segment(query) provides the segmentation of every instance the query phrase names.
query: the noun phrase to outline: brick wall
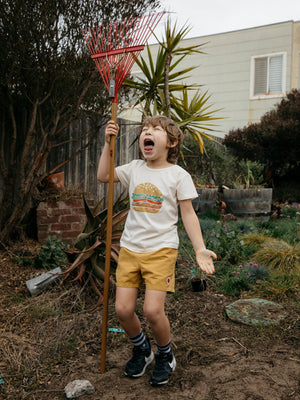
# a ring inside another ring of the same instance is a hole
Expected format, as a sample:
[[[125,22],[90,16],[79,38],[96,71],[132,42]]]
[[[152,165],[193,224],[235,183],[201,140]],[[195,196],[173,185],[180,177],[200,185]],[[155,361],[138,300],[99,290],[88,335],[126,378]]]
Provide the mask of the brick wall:
[[[39,203],[37,211],[37,218],[38,240],[39,242],[44,243],[48,236],[55,236],[64,242],[72,245],[80,232],[81,234],[86,222],[86,216],[82,198],[73,200],[57,201],[52,200]]]

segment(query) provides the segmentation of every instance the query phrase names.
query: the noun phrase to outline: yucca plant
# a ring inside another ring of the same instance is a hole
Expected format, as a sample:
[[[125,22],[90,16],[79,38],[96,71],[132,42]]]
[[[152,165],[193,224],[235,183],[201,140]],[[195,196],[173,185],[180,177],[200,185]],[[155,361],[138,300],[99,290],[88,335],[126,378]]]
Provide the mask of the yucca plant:
[[[212,105],[208,103],[210,97],[207,91],[203,93],[199,90],[197,90],[193,97],[189,101],[188,91],[185,87],[181,91],[181,98],[171,95],[171,105],[172,112],[171,116],[173,120],[175,120],[185,134],[189,133],[197,143],[202,154],[204,151],[204,144],[203,139],[204,137],[209,140],[213,140],[211,136],[208,135],[204,132],[210,132],[214,130],[211,128],[217,126],[211,122],[221,118],[215,117],[215,113],[220,110],[215,110],[211,109]]]
[[[162,45],[159,47],[155,62],[150,49],[149,45],[147,45],[146,50],[147,50],[148,62],[142,57],[136,60],[136,63],[142,72],[144,76],[137,76],[136,80],[130,79],[125,79],[124,84],[125,85],[134,89],[140,93],[135,105],[143,104],[143,110],[144,116],[151,114],[150,109],[152,105],[156,104],[159,109],[166,109],[166,104],[162,102],[161,90],[165,94],[165,76],[164,72],[165,68],[165,64],[167,57],[167,53]],[[200,86],[198,85],[186,85],[180,82],[188,77],[188,73],[196,68],[192,66],[181,70],[178,70],[178,64],[185,58],[187,54],[184,54],[169,66],[168,77],[168,92],[180,91],[184,88],[195,88]],[[174,71],[175,67],[177,70]]]
[[[142,57],[136,61],[143,75],[136,76],[136,80],[130,79],[126,79],[124,83],[128,86],[137,90],[139,97],[135,104],[140,105],[143,112],[143,118],[150,115],[163,114],[173,118],[180,126],[185,133],[189,132],[198,145],[202,154],[204,150],[203,136],[211,140],[213,139],[204,132],[211,131],[214,125],[210,121],[221,118],[214,117],[214,113],[219,110],[211,110],[208,103],[209,97],[207,92],[201,93],[199,89],[201,84],[185,84],[184,80],[188,78],[190,72],[199,67],[195,66],[190,66],[180,70],[180,65],[185,58],[195,53],[203,53],[200,49],[201,45],[183,46],[182,41],[190,30],[186,25],[178,29],[175,22],[173,28],[168,18],[165,28],[164,36],[162,41],[158,40],[159,44],[158,50],[154,59],[149,46],[146,47],[148,60]],[[189,102],[188,91],[198,89],[196,93]]]
[[[76,250],[66,252],[71,256],[77,256],[75,260],[69,268],[62,273],[65,279],[75,272],[76,276],[70,282],[89,280],[95,292],[98,294],[99,298],[95,308],[96,308],[102,303],[103,297],[101,291],[100,282],[104,280],[104,275],[106,239],[106,231],[107,209],[101,210],[104,199],[102,199],[92,211],[85,200],[83,198],[87,221],[82,233],[78,236],[75,242]],[[123,229],[124,224],[129,210],[125,209],[114,214],[112,218],[112,232],[111,255],[113,261],[117,264],[119,251],[119,244]],[[111,275],[110,280],[113,285],[116,283]],[[117,201],[114,207],[117,208],[121,202]]]

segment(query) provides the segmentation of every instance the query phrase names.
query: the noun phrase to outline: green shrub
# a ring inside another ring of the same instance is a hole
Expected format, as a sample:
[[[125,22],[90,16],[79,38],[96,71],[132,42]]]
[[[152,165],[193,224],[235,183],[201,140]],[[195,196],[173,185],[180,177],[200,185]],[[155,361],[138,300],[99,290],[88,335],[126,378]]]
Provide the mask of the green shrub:
[[[35,265],[40,268],[42,267],[50,270],[63,265],[67,263],[67,257],[64,250],[67,250],[69,246],[63,242],[55,236],[48,236],[45,244],[41,248],[40,252],[36,258]]]
[[[238,265],[240,266],[236,268],[229,272],[224,278],[222,285],[222,289],[223,293],[230,296],[235,297],[239,296],[243,291],[247,291],[250,289],[251,285],[247,272],[243,267],[243,265]]]
[[[250,262],[248,266],[245,269],[247,275],[249,280],[251,283],[255,283],[258,281],[263,281],[268,280],[268,279],[270,275],[268,268],[262,265]]]
[[[226,260],[226,262],[231,264],[235,264],[239,262],[245,257],[246,253],[246,249],[238,231],[233,228],[235,227],[231,224],[224,224],[220,222],[215,226],[215,230],[205,237],[206,247],[215,252],[219,258]]]

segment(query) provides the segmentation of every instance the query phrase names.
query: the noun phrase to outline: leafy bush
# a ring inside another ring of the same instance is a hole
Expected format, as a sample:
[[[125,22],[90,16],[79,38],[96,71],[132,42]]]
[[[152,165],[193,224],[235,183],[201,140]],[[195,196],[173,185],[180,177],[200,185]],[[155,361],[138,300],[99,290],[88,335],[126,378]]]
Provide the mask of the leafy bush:
[[[248,266],[245,266],[241,264],[237,267],[230,265],[225,266],[217,271],[217,277],[219,278],[219,282],[217,285],[223,293],[230,296],[235,297],[239,296],[242,292],[250,290],[256,282],[261,281],[266,281],[269,277],[269,272],[267,268],[258,264],[250,262]]]
[[[244,291],[248,291],[250,288],[250,282],[247,276],[241,274],[239,275],[236,273],[235,275],[233,270],[233,272],[231,275],[227,275],[224,279],[222,285],[222,292],[228,296],[237,297]]]
[[[263,281],[268,279],[270,275],[269,271],[265,266],[258,264],[250,262],[249,265],[250,266],[247,266],[245,270],[247,274],[248,278],[251,283],[255,283],[258,281]]]
[[[231,154],[230,150],[226,148],[223,144],[209,141],[204,139],[205,147],[205,153],[201,154],[194,144],[189,140],[185,140],[183,151],[183,158],[180,162],[189,172],[193,177],[194,181],[198,184],[203,185],[212,184],[216,186],[220,186],[224,185],[233,188],[247,187],[261,185],[263,182],[263,175],[264,165],[257,161],[253,161],[248,159],[239,159]]]
[[[215,252],[219,258],[224,259],[223,261],[231,264],[235,264],[244,258],[246,249],[240,236],[240,232],[234,229],[234,225],[230,224],[224,224],[219,220],[215,227],[215,230],[209,233],[209,235],[205,235],[206,247]]]
[[[67,257],[65,251],[70,247],[55,236],[48,236],[46,243],[42,245],[40,253],[36,256],[35,265],[38,267],[43,267],[49,270],[53,269],[59,266],[65,265],[67,261]]]
[[[269,222],[265,224],[265,230],[268,230],[268,233],[271,237],[281,239],[279,238],[283,238],[289,244],[293,245],[300,241],[300,237],[298,233],[298,220],[297,216],[292,212],[288,212],[285,210],[283,210],[279,213],[273,213]]]
[[[238,159],[248,159],[254,161],[258,161],[265,166],[265,178],[269,181],[275,183],[275,187],[280,187],[279,182],[289,181],[294,183],[294,188],[297,183],[297,176],[299,176],[299,170],[300,148],[298,144],[300,137],[300,89],[293,90],[271,111],[262,116],[260,123],[253,123],[241,129],[233,130],[225,137],[224,143]]]
[[[230,185],[235,179],[235,175],[237,159],[231,155],[226,147],[220,144],[204,139],[205,147],[205,153],[201,154],[193,141],[185,139],[183,150],[182,150],[184,161],[179,161],[190,173],[198,184],[205,184],[212,183],[216,185],[223,185],[221,184]]]
[[[214,262],[216,270],[215,274],[209,277],[209,283],[213,285],[216,290],[230,296],[237,297],[247,290],[252,295],[279,301],[291,299],[296,299],[299,292],[300,277],[299,260],[300,245],[297,239],[297,228],[300,217],[298,209],[284,208],[278,218],[273,217],[268,221],[259,219],[231,221],[227,222],[201,217],[200,222],[206,247],[216,252],[218,259]],[[180,245],[179,250],[186,261],[191,266],[190,271],[195,268],[195,260],[193,256],[193,249],[181,223],[179,225]],[[295,239],[288,242],[284,240],[289,234],[288,229],[291,233],[290,237]]]

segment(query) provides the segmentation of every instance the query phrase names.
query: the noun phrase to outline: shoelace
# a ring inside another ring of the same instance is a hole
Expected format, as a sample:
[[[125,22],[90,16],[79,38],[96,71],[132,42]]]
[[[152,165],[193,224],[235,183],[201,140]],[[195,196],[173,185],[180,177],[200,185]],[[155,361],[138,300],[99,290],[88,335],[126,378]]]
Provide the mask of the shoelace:
[[[147,349],[144,349],[140,347],[134,346],[133,351],[133,358],[136,359],[140,357],[142,355],[146,354]]]
[[[169,355],[170,354],[160,353],[156,355],[156,365],[158,369],[162,369],[163,368],[165,364],[164,364],[167,359]]]

